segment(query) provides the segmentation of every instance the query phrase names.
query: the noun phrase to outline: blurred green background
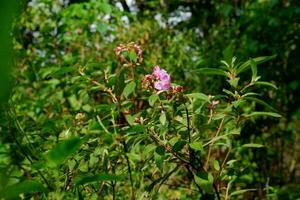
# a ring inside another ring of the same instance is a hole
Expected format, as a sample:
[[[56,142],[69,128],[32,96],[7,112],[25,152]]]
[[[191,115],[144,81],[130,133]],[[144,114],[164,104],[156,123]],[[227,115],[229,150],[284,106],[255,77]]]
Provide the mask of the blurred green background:
[[[73,117],[78,112],[90,112],[98,96],[89,97],[81,89],[86,86],[78,84],[76,75],[80,67],[87,66],[89,73],[115,63],[114,49],[119,43],[137,42],[144,49],[145,71],[150,71],[155,63],[170,71],[173,80],[184,86],[189,91],[203,92],[211,95],[223,92],[222,80],[218,77],[208,77],[202,74],[197,74],[197,69],[205,67],[216,67],[220,65],[219,61],[236,56],[241,61],[252,57],[276,55],[275,59],[261,65],[258,70],[264,80],[272,81],[278,87],[277,91],[264,89],[263,93],[270,105],[284,116],[279,119],[257,119],[246,124],[240,137],[240,141],[253,141],[264,144],[266,148],[244,152],[243,159],[248,166],[247,175],[240,177],[245,187],[252,188],[261,188],[247,199],[265,198],[263,190],[266,186],[274,189],[278,199],[300,199],[300,50],[300,2],[296,0],[220,0],[111,0],[107,1],[93,0],[34,0],[20,2],[1,3],[1,18],[0,81],[1,115],[0,130],[1,134],[0,155],[0,164],[2,172],[1,185],[9,184],[7,173],[16,177],[27,176],[16,170],[24,160],[24,155],[17,147],[28,139],[32,145],[22,150],[30,152],[36,157],[64,132],[74,125]],[[30,138],[26,138],[22,133],[30,133]],[[42,147],[40,141],[44,142]],[[17,144],[17,139],[21,144]]]

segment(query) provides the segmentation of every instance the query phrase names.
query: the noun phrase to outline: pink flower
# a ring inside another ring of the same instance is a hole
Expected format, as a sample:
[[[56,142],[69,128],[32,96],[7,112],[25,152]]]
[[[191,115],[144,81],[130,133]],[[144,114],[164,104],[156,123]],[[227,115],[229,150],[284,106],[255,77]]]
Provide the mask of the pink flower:
[[[171,86],[171,79],[170,75],[165,71],[167,70],[162,69],[157,65],[153,67],[155,68],[154,69],[152,74],[154,78],[156,81],[154,83],[154,88],[161,91],[165,91],[169,89]]]
[[[154,73],[145,75],[142,81],[142,86],[145,88],[153,88],[161,92],[166,91],[168,91],[169,89],[173,89],[171,87],[171,78],[169,74],[168,74],[166,70],[162,69],[157,65],[155,65],[153,71],[153,72]]]
[[[155,90],[156,89],[162,91],[166,91],[167,90],[171,87],[171,83],[167,81],[158,81],[154,83]]]

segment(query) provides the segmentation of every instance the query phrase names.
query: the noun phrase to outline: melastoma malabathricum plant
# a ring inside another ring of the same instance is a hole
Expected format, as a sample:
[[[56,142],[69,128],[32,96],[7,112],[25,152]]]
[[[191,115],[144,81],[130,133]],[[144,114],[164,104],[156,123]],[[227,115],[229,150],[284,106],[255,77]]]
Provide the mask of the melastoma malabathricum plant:
[[[261,81],[257,73],[256,65],[271,58],[269,57],[262,57],[251,59],[243,63],[235,64],[235,57],[230,64],[222,60],[223,68],[200,68],[198,72],[222,76],[227,80],[222,94],[207,95],[201,92],[195,92],[187,94],[182,86],[174,84],[170,74],[156,64],[151,73],[143,75],[140,71],[147,71],[143,68],[143,53],[141,47],[135,43],[120,44],[114,51],[119,61],[115,70],[101,83],[96,84],[110,97],[113,104],[110,119],[107,114],[96,118],[106,133],[115,132],[115,142],[120,145],[113,145],[111,151],[115,151],[118,146],[123,146],[123,152],[120,156],[120,160],[111,160],[109,166],[115,166],[112,170],[114,174],[120,164],[122,169],[127,169],[129,183],[131,190],[130,199],[136,198],[137,194],[146,192],[148,197],[159,198],[157,191],[166,183],[180,187],[189,188],[188,197],[199,199],[228,199],[240,186],[236,182],[241,169],[248,167],[238,160],[239,149],[261,147],[253,141],[240,147],[235,145],[241,143],[235,140],[244,126],[245,122],[256,117],[280,117],[277,113],[266,111],[255,111],[255,105],[262,102],[251,89],[257,85],[276,87],[270,83]],[[241,82],[239,74],[249,69],[252,71],[252,78],[248,81]],[[118,187],[125,187],[123,182]],[[133,151],[135,156],[130,156]],[[142,179],[137,177],[144,175]],[[268,105],[264,101],[263,105]]]

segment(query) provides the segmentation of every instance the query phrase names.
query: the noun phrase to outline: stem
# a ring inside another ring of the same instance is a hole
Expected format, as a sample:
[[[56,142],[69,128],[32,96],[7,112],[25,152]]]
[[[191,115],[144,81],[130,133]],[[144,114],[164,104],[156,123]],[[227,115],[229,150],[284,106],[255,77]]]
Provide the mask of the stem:
[[[227,200],[228,199],[228,195],[231,184],[231,183],[230,181],[227,185],[225,196],[224,200]]]
[[[242,93],[248,88],[250,87],[255,83],[251,81],[252,82],[248,83],[245,87],[240,90],[240,93]]]
[[[230,146],[228,151],[225,157],[223,163],[222,161],[221,169],[219,175],[220,177],[224,169],[224,167],[229,156],[231,150],[231,146]]]
[[[213,116],[213,109],[210,109],[209,120],[208,119],[208,124],[210,124]]]
[[[163,104],[158,94],[158,100],[161,107],[161,112],[165,112],[165,108],[164,110]]]
[[[188,136],[188,142],[191,143],[191,140],[190,127],[189,113],[187,107],[188,106],[185,106],[187,122]]]
[[[207,170],[209,161],[211,154],[211,150],[214,143],[214,141],[212,141],[209,147],[208,154],[205,165],[204,164],[204,169]],[[217,131],[215,137],[214,135],[214,139],[216,137],[218,137],[218,135],[219,135],[224,123],[224,119],[226,118],[222,118],[221,122],[220,123]]]
[[[208,154],[205,165],[204,166],[204,170],[207,171],[210,158],[211,154],[212,147],[214,143],[214,142],[213,140],[209,147]],[[215,136],[214,137],[214,138],[218,137],[218,136],[220,133],[224,123],[225,119],[226,118],[222,118],[221,122],[220,123],[217,131]],[[220,195],[218,189],[218,188],[214,182],[213,185],[213,186],[217,196],[217,199],[220,200]]]
[[[113,196],[113,200],[115,200],[115,183],[113,183],[112,186]]]
[[[132,199],[135,199],[134,191],[133,187],[134,188],[132,176],[132,173],[130,164],[129,159],[127,155],[128,151],[127,147],[126,142],[124,139],[122,142],[123,143],[124,151],[124,155],[126,159],[128,171],[131,185],[131,191]]]
[[[125,138],[122,138],[122,142],[124,150],[124,155],[126,160],[129,176],[131,187],[131,199],[135,200],[135,197],[133,185],[132,173],[130,164],[128,156],[127,157],[128,149],[126,143]],[[121,70],[117,72],[117,77],[116,91],[117,95],[116,96],[118,108],[118,115],[119,113],[118,120],[118,125],[120,125],[122,124],[121,113],[121,97],[120,84],[120,80],[119,75],[120,77]],[[122,127],[120,127],[120,133],[123,137],[124,134],[123,133]]]
[[[195,161],[196,161],[195,151],[193,149],[192,150],[190,146],[188,146],[189,156],[189,161],[191,165],[195,167],[195,168],[199,168],[196,166],[193,165],[196,165]],[[191,143],[190,122],[189,114],[187,106],[185,104],[186,116],[187,123],[188,135],[188,141],[189,145]],[[202,165],[201,162],[200,165]]]
[[[115,189],[116,181],[112,181],[112,186],[113,196],[113,200],[115,200],[116,196],[115,192],[116,194]],[[113,164],[112,169],[114,176],[115,174],[115,168]]]
[[[213,183],[213,186],[217,196],[217,199],[220,200],[220,195],[217,187],[215,183]]]

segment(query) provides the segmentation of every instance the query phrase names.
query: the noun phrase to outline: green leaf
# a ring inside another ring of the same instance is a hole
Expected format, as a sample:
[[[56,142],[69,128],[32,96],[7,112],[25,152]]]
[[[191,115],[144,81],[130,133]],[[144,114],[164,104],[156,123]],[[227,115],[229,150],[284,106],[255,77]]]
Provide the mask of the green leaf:
[[[10,186],[8,187],[3,191],[1,191],[0,197],[2,197],[6,199],[11,199],[16,198],[21,194],[25,194],[37,192],[47,192],[47,190],[41,183],[34,181],[24,181]]]
[[[185,141],[179,140],[181,141],[178,141],[172,146],[172,150],[176,152],[180,151],[181,150],[182,150],[186,143]]]
[[[60,67],[52,66],[50,67],[41,68],[39,71],[39,75],[40,73],[41,78],[44,78],[51,77],[49,76],[56,72],[59,71]]]
[[[220,170],[220,166],[218,161],[217,160],[213,160],[213,165],[215,170],[219,171]]]
[[[133,81],[132,81],[126,85],[123,91],[122,95],[126,98],[129,98],[127,97],[135,91],[136,83]]]
[[[186,96],[193,99],[197,99],[202,100],[208,102],[210,102],[210,100],[208,96],[202,93],[190,93],[192,94],[187,94]]]
[[[165,150],[164,147],[160,146],[158,146],[155,151],[156,151],[156,153],[162,156],[165,154]]]
[[[226,62],[229,63],[231,60],[233,56],[233,49],[231,45],[230,45],[225,48],[227,49],[224,49],[222,53],[223,53],[223,56]]]
[[[195,181],[200,187],[202,189],[207,193],[208,193],[212,194],[213,192],[213,177],[211,173],[202,172],[195,175],[194,174],[194,179]]]
[[[254,81],[256,79],[257,75],[257,66],[256,62],[252,59],[251,58],[250,62],[252,74],[252,81]]]
[[[83,142],[83,140],[78,137],[75,137],[70,139],[62,141],[61,141],[55,146],[51,149],[47,155],[47,158],[49,162],[49,166],[52,167],[57,166],[63,163],[68,157],[77,152]]]
[[[138,58],[136,53],[134,52],[129,52],[129,54],[128,55],[130,60],[136,63],[137,62],[137,58]]]
[[[230,197],[233,196],[245,193],[246,192],[252,191],[256,191],[258,189],[244,189],[237,191],[233,192],[229,195]]]
[[[243,99],[239,99],[237,100],[232,102],[232,105],[235,107],[233,108],[243,107],[243,105],[244,105],[246,101]]]
[[[272,59],[276,57],[276,55],[272,56],[259,57],[251,59],[245,62],[238,67],[237,74],[239,74],[245,71],[250,67],[251,61],[251,60],[255,61],[256,64],[259,64],[267,61]]]
[[[254,112],[250,114],[245,115],[247,114],[244,114],[245,117],[250,117],[265,116],[278,117],[282,117],[280,114],[272,112]]]
[[[251,143],[246,144],[242,145],[242,147],[249,148],[261,148],[265,146],[261,144]]]
[[[257,103],[262,105],[273,111],[275,111],[277,110],[262,100],[258,99],[259,98],[253,97],[248,96],[246,97],[242,98],[250,101],[253,101],[257,102]]]
[[[273,84],[268,82],[262,81],[257,81],[253,83],[255,84],[253,85],[260,85],[267,86],[271,87],[275,89],[279,89]]]
[[[131,115],[125,115],[126,120],[130,126],[134,125],[135,117]]]
[[[226,89],[223,89],[223,93],[224,92],[229,95],[233,97],[237,96],[236,95],[230,91]]]
[[[227,80],[230,85],[235,88],[239,85],[238,84],[240,78],[237,77],[231,80]]]
[[[213,115],[213,120],[219,120],[225,117],[227,115],[224,113],[217,113]]]
[[[249,92],[244,94],[243,93],[242,97],[255,96],[260,96],[260,94],[252,92]]]
[[[219,75],[228,77],[227,73],[223,70],[222,69],[212,68],[201,68],[196,71],[199,72],[203,74],[214,75]]]
[[[156,94],[154,94],[150,96],[148,100],[149,101],[149,105],[153,107],[155,103],[158,99],[158,95]]]
[[[190,143],[189,146],[193,149],[197,151],[202,151],[203,149],[202,143],[200,142],[195,141],[195,142]]]
[[[155,163],[157,168],[162,172],[163,170],[164,165],[165,157],[160,155],[156,153],[155,152],[154,157]]]
[[[166,116],[165,112],[162,112],[159,118],[161,124],[164,125],[166,124]]]
[[[68,97],[68,101],[69,101],[71,107],[75,110],[79,110],[81,106],[81,102],[77,100],[76,96],[74,95],[70,95],[72,96]]]
[[[100,10],[103,12],[107,14],[111,13],[112,9],[110,5],[106,3],[99,3]]]
[[[80,175],[74,178],[74,182],[76,186],[80,185],[84,185],[84,184],[96,182],[109,181],[116,181],[121,179],[121,177],[116,175],[105,173],[101,173],[103,174],[89,175]]]
[[[97,26],[97,28],[96,28],[98,32],[102,34],[106,33],[108,29],[108,25],[107,25],[103,23],[99,23]]]
[[[232,160],[230,160],[226,162],[226,165],[231,165],[236,162],[238,161],[235,159]]]

